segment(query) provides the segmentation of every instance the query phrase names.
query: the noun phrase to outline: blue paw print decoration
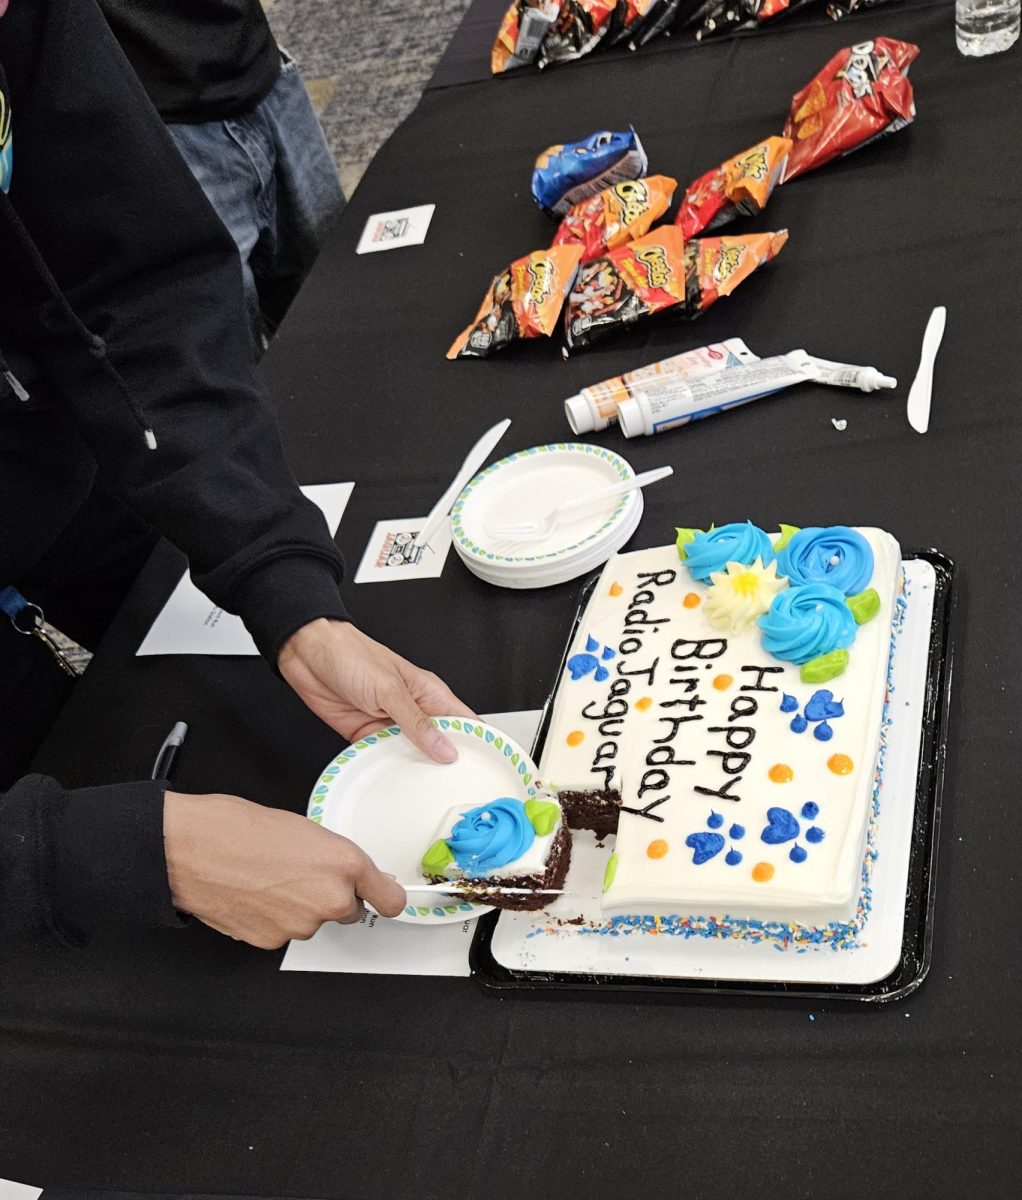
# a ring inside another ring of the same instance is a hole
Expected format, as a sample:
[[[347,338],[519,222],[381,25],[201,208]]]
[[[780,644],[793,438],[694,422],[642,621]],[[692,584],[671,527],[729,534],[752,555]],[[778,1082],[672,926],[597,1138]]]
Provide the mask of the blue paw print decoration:
[[[790,841],[794,843],[789,852],[789,859],[796,864],[804,863],[808,856],[808,850],[796,841],[802,829],[799,819],[789,810],[779,807],[770,807],[767,813],[768,823],[761,833],[761,840],[768,845],[781,845]],[[818,844],[825,839],[825,831],[819,826],[814,824],[806,828],[803,835],[806,842],[812,845]],[[819,815],[819,806],[813,801],[807,801],[800,810],[800,816],[804,821],[813,822]]]
[[[844,715],[843,702],[834,700],[832,692],[828,688],[815,691],[800,714],[797,697],[784,693],[779,709],[785,713],[794,713],[790,725],[791,730],[797,734],[804,733],[810,724],[814,725],[813,734],[816,739],[823,742],[829,741],[833,736],[833,730],[829,722]]]
[[[690,834],[685,841],[686,846],[693,850],[693,864],[699,866],[713,858],[722,851],[725,845],[725,837],[717,831],[723,827],[726,819],[712,809],[705,823],[708,829]],[[732,845],[724,859],[728,866],[736,866],[741,863],[743,857],[741,852]],[[745,836],[744,826],[733,822],[728,831],[728,836],[732,842],[740,840]]]
[[[609,670],[602,664],[616,657],[616,652],[609,646],[604,646],[598,658],[596,653],[601,651],[601,644],[591,636],[587,636],[586,651],[572,656],[568,659],[567,666],[573,680],[578,681],[593,672],[596,682],[604,682],[609,676]]]

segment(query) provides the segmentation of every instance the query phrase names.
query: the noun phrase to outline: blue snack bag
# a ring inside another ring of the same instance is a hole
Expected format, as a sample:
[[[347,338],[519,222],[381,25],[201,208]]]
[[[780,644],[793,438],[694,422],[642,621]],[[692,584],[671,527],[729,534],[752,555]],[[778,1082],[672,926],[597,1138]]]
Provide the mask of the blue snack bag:
[[[537,158],[532,178],[532,194],[538,206],[551,215],[563,216],[572,206],[615,184],[644,177],[648,167],[647,156],[633,128],[625,132],[600,131],[576,142],[551,146]]]

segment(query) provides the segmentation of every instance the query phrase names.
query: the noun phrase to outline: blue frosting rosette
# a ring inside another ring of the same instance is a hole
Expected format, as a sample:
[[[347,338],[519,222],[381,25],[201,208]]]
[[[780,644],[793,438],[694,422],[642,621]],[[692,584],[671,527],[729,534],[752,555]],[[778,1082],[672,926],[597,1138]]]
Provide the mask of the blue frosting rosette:
[[[511,798],[501,798],[466,812],[455,824],[449,837],[445,839],[460,869],[468,876],[483,876],[518,859],[529,849],[535,837],[535,830],[527,815],[524,802]]]
[[[728,562],[737,562],[743,565],[751,565],[758,556],[764,566],[768,565],[774,558],[771,540],[763,530],[747,521],[743,523],[730,523],[706,532],[698,531],[692,540],[685,545],[684,563],[696,580],[702,583],[708,583],[712,573],[724,570]]]
[[[813,583],[789,588],[775,596],[767,613],[759,619],[763,648],[778,658],[800,665],[837,649],[847,649],[854,640],[857,628],[855,620],[845,601],[844,592],[826,583]]]
[[[787,576],[792,586],[811,584],[825,584],[835,587],[846,596],[856,595],[866,588],[873,574],[874,558],[870,545],[860,533],[845,526],[833,526],[822,528],[804,528],[795,533],[785,547],[777,556],[778,571]]]

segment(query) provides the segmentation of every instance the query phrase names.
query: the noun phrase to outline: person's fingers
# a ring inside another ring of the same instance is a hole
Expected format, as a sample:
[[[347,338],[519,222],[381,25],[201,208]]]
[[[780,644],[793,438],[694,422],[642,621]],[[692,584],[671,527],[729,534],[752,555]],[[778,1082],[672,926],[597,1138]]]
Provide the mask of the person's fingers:
[[[452,742],[432,725],[429,717],[419,706],[403,681],[398,676],[385,696],[381,696],[382,703],[406,736],[429,757],[439,763],[451,763],[457,760],[458,753]]]
[[[356,894],[383,916],[388,917],[395,917],[402,912],[407,903],[406,893],[393,876],[383,872],[366,856],[355,879]]]
[[[365,907],[361,900],[356,897],[355,903],[349,911],[336,917],[335,920],[341,924],[351,925],[359,923],[365,915]]]
[[[460,700],[441,678],[430,672],[421,671],[422,686],[412,690],[417,693],[420,705],[432,715],[455,716],[478,719],[478,715]]]

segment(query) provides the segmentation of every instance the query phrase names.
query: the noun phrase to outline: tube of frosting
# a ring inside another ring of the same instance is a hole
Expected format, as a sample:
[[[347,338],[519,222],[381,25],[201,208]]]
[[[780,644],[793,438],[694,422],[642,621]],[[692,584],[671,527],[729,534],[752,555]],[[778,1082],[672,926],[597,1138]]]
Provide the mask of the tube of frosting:
[[[734,338],[688,351],[589,386],[565,400],[565,413],[572,430],[576,435],[603,430],[618,420],[618,403],[631,397],[636,389],[645,387],[649,381],[662,378],[689,379],[759,361],[740,338]]]
[[[631,396],[618,404],[618,415],[621,428],[626,437],[656,434],[752,401],[798,383],[819,378],[820,372],[804,349],[691,379],[666,376],[648,380],[642,388],[636,388]]]
[[[897,379],[883,374],[875,367],[837,363],[810,356],[810,361],[818,369],[817,381],[830,386],[854,388],[866,392],[897,388]]]

